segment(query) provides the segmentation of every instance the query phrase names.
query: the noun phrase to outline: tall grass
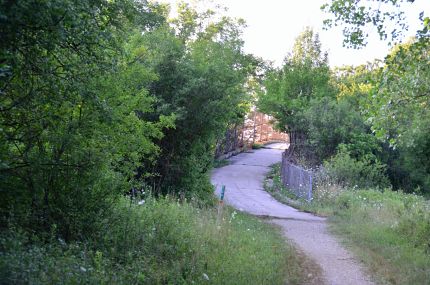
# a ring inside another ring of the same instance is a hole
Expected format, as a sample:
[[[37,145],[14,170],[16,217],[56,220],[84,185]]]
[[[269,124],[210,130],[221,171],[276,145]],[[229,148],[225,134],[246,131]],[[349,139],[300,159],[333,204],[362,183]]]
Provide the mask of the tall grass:
[[[332,220],[332,230],[342,237],[365,262],[383,284],[430,284],[430,204],[420,196],[387,190],[383,192],[372,190],[344,191],[335,201],[333,206],[335,213]]]
[[[345,188],[328,180],[322,180],[314,189],[313,201],[309,202],[302,200],[294,200],[294,196],[281,184],[279,166],[274,166],[268,178],[274,182],[266,184],[266,189],[282,202],[286,202],[304,210],[331,217],[329,219],[332,231],[341,237],[344,242],[367,264],[369,269],[382,284],[417,284],[430,284],[430,202],[421,196],[388,190],[361,189],[357,187]]]
[[[202,284],[286,284],[301,284],[300,271],[292,249],[286,245],[279,231],[255,218],[236,212],[231,209],[225,209],[222,219],[218,223],[215,208],[204,209],[170,199],[153,200],[149,199],[142,205],[132,204],[125,200],[120,202],[112,213],[110,218],[100,222],[100,229],[97,233],[89,234],[86,241],[69,243],[57,238],[54,230],[50,241],[38,241],[37,236],[22,232],[18,229],[12,229],[1,234],[0,243],[0,284]]]

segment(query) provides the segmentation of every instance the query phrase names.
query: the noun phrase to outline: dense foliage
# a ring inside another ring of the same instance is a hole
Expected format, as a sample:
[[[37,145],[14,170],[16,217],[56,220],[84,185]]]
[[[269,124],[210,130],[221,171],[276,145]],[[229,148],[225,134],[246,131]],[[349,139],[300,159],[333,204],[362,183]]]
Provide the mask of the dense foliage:
[[[430,191],[429,145],[429,83],[429,39],[423,37],[395,47],[383,62],[379,61],[358,67],[343,67],[330,71],[327,66],[327,59],[321,54],[321,44],[311,30],[307,29],[298,37],[292,54],[287,57],[283,67],[269,72],[264,82],[265,90],[259,94],[259,109],[275,117],[281,130],[288,131],[291,145],[289,151],[291,160],[309,167],[323,167],[326,174],[330,174],[337,183],[367,187],[386,187],[390,185],[397,189],[427,193]]]
[[[396,45],[380,66],[373,66],[366,71],[367,81],[367,90],[364,94],[365,100],[361,102],[361,111],[378,139],[390,145],[390,149],[385,148],[384,160],[387,164],[390,178],[394,186],[403,188],[409,191],[413,189],[427,193],[430,191],[429,146],[429,111],[430,101],[428,85],[429,77],[430,21],[426,11],[421,11],[417,17],[422,21],[422,25],[416,33],[415,38],[406,43]],[[344,24],[344,42],[349,46],[358,48],[366,45],[368,34],[364,32],[368,26],[376,27],[381,39],[389,39],[390,43],[400,42],[408,29],[404,11],[407,5],[413,5],[414,1],[377,1],[378,7],[366,1],[358,1],[352,5],[351,1],[339,0],[334,0],[321,7],[333,17],[324,21],[327,28],[335,25]],[[362,70],[355,69],[354,73],[350,78],[354,80],[359,77],[362,84]]]
[[[286,276],[292,282],[300,283],[301,278],[293,252],[287,248],[280,234],[252,218],[232,212],[217,217],[213,209],[199,208],[213,200],[213,193],[209,178],[216,141],[230,126],[242,120],[249,106],[246,82],[260,62],[242,51],[241,29],[245,23],[221,15],[212,10],[202,11],[185,4],[179,4],[177,18],[169,19],[169,6],[133,0],[107,1],[23,1],[0,1],[0,212],[0,283],[13,284],[89,283],[144,284],[189,283],[197,282],[247,284],[251,282],[282,284]],[[180,198],[180,202],[160,197],[170,193]],[[195,206],[184,202],[186,197],[197,198]]]
[[[52,1],[40,3],[36,1],[2,2],[1,47],[0,150],[1,166],[0,170],[2,226],[8,222],[4,219],[12,218],[24,226],[36,231],[44,231],[57,225],[61,234],[66,238],[81,236],[87,230],[91,229],[113,200],[133,183],[134,170],[143,156],[149,158],[159,149],[152,140],[162,136],[161,129],[168,125],[159,120],[152,122],[140,120],[137,112],[147,112],[151,110],[151,102],[143,82],[149,82],[153,76],[146,70],[129,63],[130,57],[123,48],[131,24],[150,29],[157,24],[150,12],[141,10],[131,1],[119,1]],[[141,18],[149,18],[139,24]]]
[[[2,228],[13,222],[38,233],[49,232],[53,226],[64,239],[82,238],[87,233],[96,230],[98,221],[108,214],[117,199],[128,192],[150,191],[156,194],[179,193],[183,196],[197,196],[206,200],[213,196],[208,174],[212,164],[213,150],[217,137],[227,129],[228,125],[244,116],[247,104],[245,82],[256,66],[256,61],[242,52],[241,30],[243,22],[220,16],[213,11],[198,11],[188,5],[180,4],[177,19],[168,19],[168,6],[132,0],[110,1],[51,1],[41,3],[31,0],[14,2],[1,1],[0,118],[0,175]]]
[[[244,86],[255,65],[253,59],[242,53],[242,42],[239,37],[243,22],[225,18],[207,23],[210,12],[198,14],[186,5],[182,5],[178,11],[178,17],[174,22],[173,28],[165,26],[152,33],[145,34],[142,38],[143,44],[151,50],[151,56],[146,62],[159,77],[149,87],[150,94],[157,98],[155,104],[155,115],[167,115],[174,113],[176,118],[175,127],[164,132],[164,136],[158,143],[163,155],[159,157],[153,171],[155,175],[146,181],[150,185],[155,185],[155,191],[180,193],[186,196],[195,195],[202,197],[212,194],[208,173],[211,167],[216,139],[224,133],[229,124],[243,118],[246,111],[245,107],[248,100]]]
[[[312,29],[308,28],[297,38],[292,53],[285,58],[285,62],[282,68],[269,71],[264,82],[265,90],[259,94],[258,106],[261,111],[273,116],[276,120],[280,130],[288,132],[290,139],[290,146],[289,151],[291,154],[299,152],[303,153],[307,151],[306,139],[309,134],[308,130],[309,124],[305,117],[305,112],[309,109],[311,104],[316,100],[325,97],[335,97],[333,87],[330,83],[330,71],[328,66],[327,57],[322,51],[318,35],[314,33]]]

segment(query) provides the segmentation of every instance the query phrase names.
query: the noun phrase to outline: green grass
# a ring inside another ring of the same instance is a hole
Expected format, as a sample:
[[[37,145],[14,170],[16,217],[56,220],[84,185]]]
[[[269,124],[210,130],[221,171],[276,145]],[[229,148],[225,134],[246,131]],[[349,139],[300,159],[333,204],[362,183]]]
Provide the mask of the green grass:
[[[265,179],[263,186],[265,190],[271,194],[274,198],[282,203],[287,204],[296,208],[298,208],[304,211],[312,211],[308,208],[309,206],[304,199],[298,199],[294,193],[284,186],[281,180],[280,174],[280,170],[281,164],[277,163],[272,165],[270,170]]]
[[[254,143],[252,145],[252,149],[260,149],[264,147],[266,145],[262,144]]]
[[[429,284],[430,276],[430,208],[427,202],[421,197],[411,194],[398,193],[387,190],[383,192],[372,190],[362,190],[354,192],[345,192],[337,199],[337,203],[333,205],[335,213],[331,223],[333,232],[341,236],[347,245],[351,246],[352,250],[366,262],[373,273],[384,284]]]
[[[37,236],[22,232],[18,229],[10,229],[0,234],[0,284],[7,284],[242,284],[302,284],[302,275],[300,265],[293,248],[286,244],[279,230],[253,217],[226,208],[221,220],[217,221],[216,209],[210,208],[204,209],[194,206],[190,203],[181,203],[171,199],[149,200],[142,205],[131,204],[127,201],[121,201],[113,212],[110,218],[100,222],[100,230],[96,233],[88,236],[86,241],[65,243],[53,231],[51,240],[42,242],[37,240]]]
[[[227,159],[215,159],[213,162],[213,167],[215,168],[219,168],[230,164],[230,161]]]
[[[344,242],[367,266],[372,274],[383,284],[430,284],[430,202],[421,196],[388,190],[382,191],[377,190],[347,189],[328,183],[320,185],[314,189],[314,199],[311,203],[301,200],[294,200],[294,196],[287,189],[283,188],[280,179],[279,167],[275,165],[268,177],[274,183],[266,183],[266,189],[270,192],[275,193],[274,197],[282,202],[286,202],[307,211],[323,215],[329,216],[330,226],[332,232],[341,237]]]

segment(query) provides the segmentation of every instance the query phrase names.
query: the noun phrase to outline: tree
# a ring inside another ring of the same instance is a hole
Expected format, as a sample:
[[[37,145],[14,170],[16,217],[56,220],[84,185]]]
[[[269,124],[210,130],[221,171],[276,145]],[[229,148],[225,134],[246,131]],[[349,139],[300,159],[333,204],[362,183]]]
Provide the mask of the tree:
[[[0,86],[0,205],[2,214],[1,227],[5,226],[13,217],[23,227],[38,232],[49,233],[54,227],[63,238],[73,239],[94,228],[110,208],[111,202],[135,185],[134,172],[142,157],[152,159],[157,152],[157,147],[153,141],[162,137],[162,127],[172,125],[169,120],[160,118],[151,122],[142,120],[139,114],[151,111],[152,100],[144,87],[155,77],[149,70],[133,64],[136,59],[123,48],[130,34],[130,27],[134,25],[149,29],[158,25],[159,17],[154,15],[149,5],[145,7],[133,1],[30,1],[1,1]]]
[[[396,45],[384,61],[384,65],[373,70],[373,87],[369,89],[368,95],[362,106],[362,111],[367,120],[371,125],[372,130],[379,139],[390,144],[391,148],[388,152],[395,153],[395,159],[391,158],[389,164],[389,171],[396,174],[392,177],[403,177],[396,184],[410,191],[419,186],[423,191],[430,191],[430,171],[428,147],[428,124],[430,116],[429,85],[430,34],[429,17],[422,11],[418,17],[423,21],[423,26],[416,34],[415,38],[406,43]],[[322,7],[325,11],[333,14],[335,20],[326,20],[328,28],[333,24],[346,24],[344,30],[345,42],[348,46],[361,47],[366,44],[367,34],[364,32],[370,24],[376,26],[381,39],[389,38],[390,42],[399,42],[407,28],[402,7],[407,4],[411,4],[415,1],[378,1],[378,7],[359,1],[334,0]],[[394,22],[394,26],[390,25],[389,21]]]
[[[326,28],[339,25],[343,25],[344,45],[349,47],[358,48],[365,46],[367,44],[368,32],[372,26],[376,28],[379,36],[381,40],[389,40],[390,44],[398,42],[404,38],[404,34],[408,29],[407,20],[402,9],[406,5],[411,5],[415,0],[382,0],[374,1],[360,0],[356,1],[348,0],[333,0],[320,8],[327,13],[331,14],[334,18],[324,20],[324,24]],[[417,31],[417,37],[422,38],[429,36],[430,26],[430,21],[429,17],[424,17],[424,10],[418,15],[423,24],[422,30]]]
[[[293,51],[285,60],[284,66],[280,69],[274,69],[267,74],[267,78],[264,82],[265,92],[261,92],[258,101],[258,107],[261,111],[270,115],[276,119],[278,128],[282,131],[288,132],[290,137],[290,142],[289,155],[300,150],[295,146],[301,146],[301,151],[305,151],[305,143],[308,130],[308,123],[304,117],[304,112],[309,108],[311,100],[328,96],[334,97],[334,91],[333,87],[330,83],[330,71],[327,62],[327,56],[321,50],[321,45],[318,36],[308,27],[296,40]]]
[[[430,40],[421,40],[420,44],[414,42],[397,46],[387,58],[385,62],[386,65],[381,69],[379,79],[379,84],[373,91],[372,95],[369,99],[369,103],[367,110],[367,115],[378,137],[386,139],[393,145],[400,143],[409,143],[405,141],[410,139],[410,144],[413,144],[413,138],[402,138],[402,134],[411,129],[419,127],[413,125],[413,120],[420,120],[429,116],[429,84],[430,80],[428,63],[430,59],[429,49],[430,45]]]
[[[315,165],[321,164],[325,160],[336,154],[338,150],[339,145],[343,144],[354,158],[359,159],[372,157],[375,161],[375,154],[380,148],[377,139],[371,134],[370,129],[365,123],[363,118],[357,108],[353,103],[355,101],[348,98],[342,98],[338,99],[329,97],[323,97],[323,98],[312,101],[308,110],[305,111],[305,118],[309,125],[308,142],[315,155]]]
[[[153,170],[155,175],[146,180],[149,185],[154,186],[156,192],[160,194],[173,193],[188,196],[198,196],[205,199],[212,197],[212,188],[209,177],[217,138],[224,133],[229,125],[245,115],[245,106],[248,99],[245,88],[248,76],[253,69],[253,61],[242,52],[241,30],[243,23],[226,17],[209,17],[211,12],[198,12],[188,5],[180,4],[178,19],[168,20],[172,23],[142,36],[140,45],[149,51],[143,64],[150,67],[157,76],[157,80],[149,86],[150,94],[156,98],[154,116],[176,114],[175,127],[165,131],[165,135],[158,143],[162,154],[157,160]]]
[[[410,181],[404,184],[409,189],[419,186],[425,191],[430,191],[430,171],[428,147],[428,123],[430,119],[430,71],[429,67],[430,55],[429,51],[430,41],[427,37],[418,40],[395,47],[390,55],[386,58],[385,65],[381,70],[378,84],[369,97],[365,115],[366,115],[377,137],[390,143],[393,148],[399,149],[400,153],[399,160],[402,168],[410,174]]]

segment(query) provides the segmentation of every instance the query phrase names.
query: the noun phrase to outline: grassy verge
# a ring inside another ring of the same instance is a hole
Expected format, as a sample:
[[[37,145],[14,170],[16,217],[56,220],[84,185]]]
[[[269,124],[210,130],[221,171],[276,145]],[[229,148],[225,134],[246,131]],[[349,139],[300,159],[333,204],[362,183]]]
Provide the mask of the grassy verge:
[[[99,232],[88,237],[86,241],[68,243],[56,237],[54,231],[49,242],[38,241],[36,236],[25,234],[16,229],[0,234],[0,284],[7,284],[241,284],[302,284],[301,268],[293,249],[286,245],[280,232],[275,228],[253,217],[226,208],[222,220],[217,222],[216,210],[198,208],[189,203],[180,203],[171,199],[159,200],[148,199],[143,205],[131,204],[126,201],[121,201],[113,213],[111,218],[101,223]]]
[[[230,161],[227,159],[215,159],[213,162],[213,167],[215,168],[219,168],[230,164]]]
[[[253,143],[252,145],[252,149],[259,149],[264,148],[265,145],[263,144]]]
[[[346,189],[330,184],[318,186],[314,193],[314,200],[310,203],[294,199],[287,189],[280,186],[279,167],[275,166],[268,178],[271,182],[266,184],[266,189],[282,202],[294,203],[302,209],[316,213],[329,216],[332,231],[342,238],[355,254],[367,264],[369,269],[382,284],[429,284],[430,276],[430,203],[421,196],[388,190],[382,191],[374,190]]]
[[[274,198],[282,203],[292,206],[299,209],[303,211],[310,212],[321,215],[325,216],[328,214],[324,211],[321,211],[321,209],[317,209],[312,205],[310,203],[306,203],[306,200],[297,198],[294,193],[284,186],[281,180],[280,173],[280,162],[271,166],[271,170],[269,172],[266,176],[264,183],[264,189],[271,194]]]

